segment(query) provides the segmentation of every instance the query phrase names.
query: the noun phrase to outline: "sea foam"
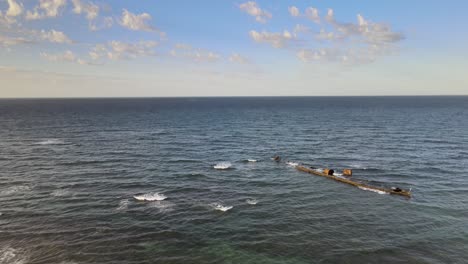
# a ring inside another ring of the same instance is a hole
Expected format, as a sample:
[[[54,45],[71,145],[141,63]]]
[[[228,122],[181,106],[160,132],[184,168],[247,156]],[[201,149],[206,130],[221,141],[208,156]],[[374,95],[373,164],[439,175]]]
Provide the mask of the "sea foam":
[[[364,190],[374,192],[380,194],[387,194],[386,192],[374,189],[364,187],[358,186],[358,188]]]
[[[128,199],[123,199],[125,200],[121,200],[119,203],[119,206],[117,208],[118,211],[124,211],[128,209],[128,206],[130,202]]]
[[[256,205],[258,202],[258,200],[254,199],[247,199],[246,202],[247,204],[252,205]]]
[[[49,139],[35,143],[38,145],[59,145],[64,144],[66,143],[62,140],[58,139]]]
[[[6,246],[8,247],[1,248],[0,251],[0,263],[4,263],[19,264],[27,263],[28,261],[27,257],[19,253],[22,253],[17,250],[17,249],[10,247]]]
[[[285,163],[288,164],[286,165],[293,167],[295,167],[299,165],[298,163],[289,161]]]
[[[228,169],[232,167],[232,164],[229,162],[223,162],[219,163],[212,167],[215,169],[220,170],[224,170]]]
[[[211,206],[214,210],[216,210],[220,211],[225,212],[233,208],[233,206],[223,206],[222,204],[218,203],[212,203]]]
[[[17,193],[22,193],[29,192],[31,189],[31,187],[26,185],[19,185],[17,186],[12,186],[0,192],[0,195],[9,195]]]
[[[146,193],[148,194],[136,195],[134,197],[135,199],[141,201],[161,201],[166,199],[168,197],[164,195],[159,193]]]

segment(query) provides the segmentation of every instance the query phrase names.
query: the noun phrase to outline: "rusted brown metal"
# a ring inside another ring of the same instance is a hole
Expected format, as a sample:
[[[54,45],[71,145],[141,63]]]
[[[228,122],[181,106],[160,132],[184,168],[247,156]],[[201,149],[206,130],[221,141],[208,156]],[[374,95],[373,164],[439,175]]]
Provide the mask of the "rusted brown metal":
[[[357,182],[344,178],[335,176],[313,169],[302,166],[296,166],[296,170],[297,169],[301,171],[320,176],[328,178],[344,183],[360,188],[367,189],[374,191],[378,191],[388,193],[388,194],[399,195],[407,197],[411,197],[411,192],[407,190],[403,190],[398,188],[391,189],[393,188],[386,188],[376,187]]]
[[[352,170],[350,169],[344,169],[343,172],[343,176],[351,177],[352,175]]]

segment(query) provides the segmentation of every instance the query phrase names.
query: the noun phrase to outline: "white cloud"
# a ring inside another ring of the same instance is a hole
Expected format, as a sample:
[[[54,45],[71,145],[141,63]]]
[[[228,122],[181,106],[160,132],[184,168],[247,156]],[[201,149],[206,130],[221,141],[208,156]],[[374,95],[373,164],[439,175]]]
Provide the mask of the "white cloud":
[[[137,43],[126,43],[118,41],[112,41],[108,43],[109,48],[107,51],[107,57],[112,60],[127,59],[133,59],[139,57],[154,56],[155,54],[154,48],[158,45],[158,42],[152,41],[141,41]]]
[[[299,59],[305,62],[321,61],[322,62],[335,62],[340,61],[343,57],[344,55],[341,50],[332,48],[322,48],[313,50],[309,49],[302,49],[297,52],[296,55]]]
[[[250,64],[250,60],[247,58],[237,53],[233,53],[229,58],[229,61],[232,62],[242,64]]]
[[[156,29],[147,23],[153,18],[148,13],[136,14],[134,14],[125,9],[123,9],[122,16],[120,22],[122,26],[131,30],[140,31],[156,31]]]
[[[33,41],[20,37],[14,37],[4,36],[0,35],[0,46],[8,47],[13,46],[24,44],[28,44],[33,43]]]
[[[170,55],[174,57],[179,58],[191,60],[195,62],[216,62],[220,60],[222,56],[214,52],[202,49],[196,49],[191,46],[187,44],[183,44],[179,43],[174,46],[174,47],[175,48],[170,51]]]
[[[109,28],[114,24],[114,19],[111,17],[104,17],[104,18],[91,21],[90,21],[89,25],[89,29],[92,31],[96,31]]]
[[[8,10],[7,10],[5,15],[7,16],[14,17],[21,15],[23,12],[23,4],[17,2],[13,0],[7,0],[9,6]]]
[[[335,20],[334,15],[334,10],[332,9],[328,9],[327,11],[326,20],[329,22],[333,22]]]
[[[321,29],[319,33],[315,35],[315,37],[317,40],[324,41],[332,41],[339,40],[343,39],[343,36],[338,34],[334,32],[329,31],[329,32],[324,29]]]
[[[264,31],[262,32],[258,32],[254,30],[253,30],[249,32],[250,37],[256,42],[259,43],[267,43],[271,45],[275,48],[282,48],[287,46],[289,42],[290,42],[296,38],[290,32],[286,30],[281,33],[272,33]]]
[[[381,56],[393,54],[396,48],[396,44],[404,39],[404,35],[393,30],[390,26],[383,23],[376,23],[365,19],[362,15],[358,14],[356,22],[352,23],[343,22],[336,20],[333,9],[328,9],[325,19],[329,24],[322,28],[318,33],[314,34],[314,39],[320,42],[312,45],[308,43],[299,50],[296,51],[296,56],[301,60],[305,62],[312,62],[316,61],[323,62],[339,62],[345,64],[360,64],[373,62]],[[308,8],[305,13],[308,18],[316,23],[320,22],[317,9]],[[316,47],[313,49],[306,48],[308,45]],[[296,35],[297,30],[295,29],[294,34]]]
[[[68,44],[72,43],[71,39],[68,38],[63,32],[54,30],[48,31],[41,30],[41,38],[44,40],[46,40],[53,43],[68,43]]]
[[[77,58],[75,54],[72,51],[68,50],[63,53],[51,54],[43,52],[39,55],[44,59],[54,62],[77,62]]]
[[[74,7],[73,9],[73,13],[78,14],[85,14],[88,21],[93,20],[97,18],[99,14],[100,9],[99,6],[91,2],[84,3],[80,0],[72,0],[72,3]]]
[[[250,1],[239,5],[239,8],[243,11],[252,16],[255,17],[256,21],[261,23],[265,23],[272,18],[272,14],[267,11],[261,9],[256,2],[252,1]]]
[[[288,8],[288,10],[291,16],[296,17],[300,16],[300,12],[298,8],[294,6],[292,6]]]
[[[305,14],[308,19],[316,23],[320,23],[320,19],[319,12],[317,8],[309,7],[307,8],[306,9]]]
[[[35,20],[39,19],[57,17],[60,13],[63,8],[67,4],[66,0],[39,0],[39,5],[34,8],[34,11],[28,11],[26,15],[26,19],[29,20]]]

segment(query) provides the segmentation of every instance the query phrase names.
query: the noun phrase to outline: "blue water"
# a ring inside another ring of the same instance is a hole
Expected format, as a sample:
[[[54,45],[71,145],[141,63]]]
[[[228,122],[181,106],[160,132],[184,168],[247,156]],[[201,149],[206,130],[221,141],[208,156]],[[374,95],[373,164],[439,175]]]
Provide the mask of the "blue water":
[[[82,99],[0,100],[0,263],[395,263],[468,263],[468,97],[305,97],[301,98],[205,98],[153,99]],[[327,179],[299,172],[292,167],[270,160],[275,155],[281,155],[284,159],[315,167],[352,168],[355,180],[376,186],[412,189],[412,199],[363,190]],[[144,194],[159,201],[141,201],[134,198]],[[216,164],[227,169],[215,169]]]

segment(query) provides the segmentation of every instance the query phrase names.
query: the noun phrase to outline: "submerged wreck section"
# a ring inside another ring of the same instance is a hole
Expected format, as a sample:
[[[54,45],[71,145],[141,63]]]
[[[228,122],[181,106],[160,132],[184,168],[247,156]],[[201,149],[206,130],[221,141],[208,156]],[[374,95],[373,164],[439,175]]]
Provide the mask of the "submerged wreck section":
[[[328,178],[347,184],[363,189],[371,190],[379,192],[382,192],[390,194],[404,196],[410,198],[412,193],[408,190],[404,190],[399,188],[386,188],[376,187],[368,185],[345,178],[336,176],[333,175],[334,171],[330,169],[326,169],[322,172],[317,170],[313,168],[309,168],[304,166],[299,165],[295,167],[297,170],[316,175]],[[346,171],[346,169],[343,174],[347,176],[353,175],[351,170]]]

